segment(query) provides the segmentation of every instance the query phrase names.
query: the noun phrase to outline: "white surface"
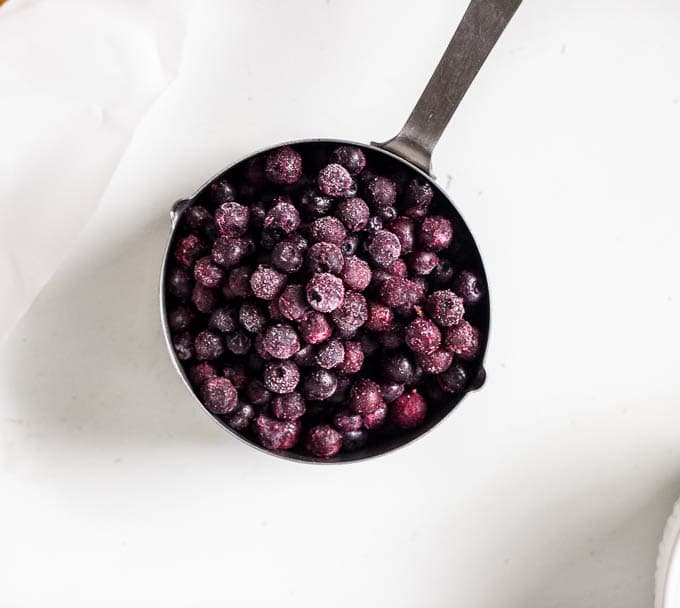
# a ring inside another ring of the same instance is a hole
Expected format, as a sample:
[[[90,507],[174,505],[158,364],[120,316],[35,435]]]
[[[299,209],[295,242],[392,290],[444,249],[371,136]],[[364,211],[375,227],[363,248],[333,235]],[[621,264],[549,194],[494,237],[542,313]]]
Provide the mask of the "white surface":
[[[343,2],[119,2],[12,0],[0,10],[0,161],[0,232],[3,257],[2,310],[5,329],[45,286],[0,350],[0,603],[3,607],[161,605],[168,607],[349,605],[495,608],[574,607],[637,608],[652,605],[654,562],[663,523],[680,491],[680,388],[677,377],[680,287],[678,230],[680,111],[680,5],[671,0],[643,2],[527,0],[457,113],[434,158],[435,171],[464,213],[484,253],[493,292],[493,329],[486,386],[424,440],[385,458],[344,467],[314,467],[278,461],[232,440],[189,402],[165,353],[157,317],[156,286],[170,203],[240,156],[275,141],[314,136],[385,140],[402,124],[466,6],[462,0]],[[111,42],[102,53],[93,25]]]

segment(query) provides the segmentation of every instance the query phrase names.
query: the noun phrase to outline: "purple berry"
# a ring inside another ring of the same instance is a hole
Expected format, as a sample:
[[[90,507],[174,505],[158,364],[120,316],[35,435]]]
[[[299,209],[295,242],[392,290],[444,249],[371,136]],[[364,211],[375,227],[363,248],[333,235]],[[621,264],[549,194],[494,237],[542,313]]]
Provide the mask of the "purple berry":
[[[439,251],[448,247],[452,241],[453,231],[451,223],[448,219],[438,216],[432,216],[424,219],[420,227],[418,235],[419,241],[421,245],[425,250],[432,251]]]
[[[293,327],[286,323],[277,323],[268,327],[265,332],[264,337],[264,346],[267,352],[272,356],[279,359],[287,359],[293,356],[300,348],[300,342],[297,333]]]
[[[431,185],[424,181],[417,179],[410,181],[405,190],[403,198],[404,214],[405,215],[415,220],[421,220],[428,214],[430,204],[433,198],[433,191]]]
[[[389,230],[396,235],[400,242],[402,254],[407,254],[413,251],[415,240],[415,226],[413,220],[407,217],[400,216],[395,219],[389,225]]]
[[[379,290],[381,300],[388,306],[395,307],[413,302],[415,295],[415,286],[412,282],[405,278],[392,276],[383,282]]]
[[[333,395],[337,388],[337,376],[332,372],[319,368],[310,372],[304,380],[302,391],[303,396],[307,399],[315,401],[322,401],[327,399]]]
[[[347,431],[342,434],[342,450],[349,452],[356,451],[366,446],[368,439],[368,432],[363,429],[357,429],[359,430]]]
[[[196,316],[194,312],[188,307],[183,305],[179,305],[172,309],[168,314],[168,325],[173,332],[177,332],[187,330],[195,320]]]
[[[249,205],[250,221],[250,225],[256,229],[261,230],[264,224],[264,218],[266,217],[267,209],[266,204],[262,201],[255,201]]]
[[[467,360],[473,359],[477,356],[479,349],[479,331],[468,322],[463,319],[457,326],[450,327],[446,330],[445,341],[445,347],[450,351],[457,355],[462,359]]]
[[[285,394],[293,392],[299,383],[300,377],[299,369],[293,361],[285,360],[266,363],[264,369],[263,379],[265,387],[272,392],[279,394]]]
[[[267,307],[269,316],[271,320],[283,320],[284,318],[279,308],[278,299],[276,299],[267,301]]]
[[[199,361],[212,360],[220,357],[224,351],[224,346],[221,337],[217,334],[211,331],[206,330],[198,334],[194,341],[194,349],[196,357]]]
[[[341,165],[352,175],[357,175],[363,170],[366,164],[366,159],[362,150],[356,146],[344,145],[335,149],[331,154],[331,158],[332,162]]]
[[[295,231],[300,226],[300,217],[296,208],[288,197],[282,196],[274,199],[274,205],[266,215],[264,222],[265,229],[278,229],[287,234]]]
[[[362,259],[353,256],[345,259],[344,266],[340,275],[345,285],[350,289],[358,291],[362,291],[367,288],[371,281],[372,275],[369,265]]]
[[[192,281],[191,277],[187,271],[179,267],[173,267],[168,272],[166,280],[168,291],[175,297],[181,301],[185,301],[190,297],[192,290]]]
[[[404,345],[404,328],[402,324],[396,320],[394,320],[386,331],[382,332],[376,337],[383,349],[392,350],[400,348]]]
[[[349,405],[351,410],[359,414],[364,415],[375,411],[385,404],[384,403],[379,385],[371,380],[364,378],[360,378],[354,383],[350,392],[350,396]]]
[[[366,322],[368,315],[368,310],[366,301],[363,295],[357,292],[349,291],[345,293],[343,302],[336,310],[332,312],[332,319],[336,326],[342,330],[349,331],[353,331],[359,328]]]
[[[194,357],[194,341],[193,337],[189,332],[185,331],[173,336],[173,347],[177,357],[181,361],[186,361]]]
[[[175,256],[178,262],[189,269],[198,257],[205,251],[205,245],[198,236],[191,234],[181,240],[177,245],[175,251]]]
[[[404,384],[408,384],[412,381],[414,373],[414,364],[410,357],[403,353],[395,353],[383,358],[380,368],[386,380]]]
[[[266,318],[256,303],[246,301],[241,306],[239,310],[239,322],[244,329],[250,333],[260,333],[266,324]]]
[[[293,448],[298,442],[302,428],[301,420],[289,421],[279,421],[260,413],[253,422],[253,427],[256,434],[261,445],[267,449],[274,450],[285,450]]]
[[[235,411],[231,413],[227,420],[227,424],[233,429],[239,431],[244,431],[249,427],[256,414],[256,412],[252,405],[245,403],[239,403]]]
[[[378,230],[369,240],[367,249],[371,257],[377,265],[384,267],[390,266],[401,254],[401,248],[399,240],[394,234],[386,230]]]
[[[470,271],[464,270],[457,276],[453,286],[454,290],[463,300],[466,305],[473,305],[480,301],[484,294],[484,290],[478,277]]]
[[[441,332],[435,323],[428,319],[419,317],[412,321],[406,328],[405,337],[406,342],[411,349],[416,353],[426,354],[431,353],[439,347],[441,343]]]
[[[283,240],[276,244],[272,250],[271,259],[272,264],[278,269],[284,272],[289,273],[297,272],[302,267],[304,260],[303,253],[295,243],[289,240]]]
[[[213,261],[222,268],[229,269],[239,264],[247,257],[253,253],[255,249],[255,245],[251,238],[235,238],[219,237],[214,242],[211,254]]]
[[[215,288],[219,286],[224,278],[224,271],[212,261],[211,257],[203,257],[197,261],[194,267],[194,276],[197,282],[206,287],[211,288]]]
[[[319,425],[312,428],[307,435],[306,444],[306,449],[316,457],[325,458],[333,456],[339,452],[342,446],[342,435],[337,431],[328,425]]]
[[[213,219],[209,211],[203,206],[195,204],[186,209],[182,217],[183,221],[185,221],[191,230],[195,232],[202,232],[212,223]]]
[[[292,358],[295,363],[300,367],[311,367],[315,365],[315,352],[313,346],[308,344],[302,347]]]
[[[276,184],[293,184],[302,176],[302,159],[300,155],[289,146],[285,146],[272,151],[267,156],[265,162],[265,175],[268,180]]]
[[[309,245],[308,241],[304,236],[297,232],[296,232],[289,235],[287,241],[295,245],[295,246],[299,251],[304,252],[308,249]]]
[[[367,223],[366,227],[366,231],[371,234],[374,234],[379,231],[383,229],[384,226],[383,221],[379,216],[375,215],[370,217]]]
[[[225,337],[225,346],[232,354],[237,356],[244,355],[250,350],[252,342],[248,334],[241,330],[237,330],[230,333]]]
[[[319,172],[318,179],[318,186],[322,193],[332,197],[341,197],[352,185],[353,180],[346,168],[337,163],[333,163],[326,166]]]
[[[461,365],[456,364],[451,366],[445,371],[436,376],[437,381],[441,389],[447,393],[454,394],[458,394],[464,391],[467,384],[467,375],[464,369]]]
[[[310,344],[320,344],[329,338],[332,333],[332,328],[328,320],[327,316],[316,311],[312,311],[305,314],[301,320],[299,326],[300,333],[303,339]]]
[[[215,223],[220,234],[225,237],[239,237],[245,234],[249,223],[249,211],[247,207],[236,202],[227,202],[218,207],[215,212]]]
[[[388,382],[381,384],[380,388],[384,401],[389,404],[393,402],[403,394],[405,388],[404,384],[396,382]]]
[[[335,244],[327,242],[317,242],[308,249],[307,256],[307,269],[312,273],[327,273],[338,274],[342,271],[345,262],[341,249]]]
[[[347,340],[344,344],[344,357],[343,361],[339,367],[339,371],[344,374],[350,375],[358,372],[361,370],[364,360],[364,353],[360,342],[351,340]]]
[[[314,190],[308,190],[303,193],[300,202],[300,208],[304,215],[309,219],[316,218],[328,215],[330,212],[333,204],[333,200],[326,196],[320,194]]]
[[[463,318],[464,310],[463,300],[450,290],[441,290],[433,293],[427,298],[426,305],[426,309],[431,318],[442,327],[450,327],[459,324]]]
[[[368,206],[363,199],[355,197],[341,200],[338,204],[335,210],[336,217],[352,232],[356,232],[366,227],[370,216],[370,212]]]
[[[430,274],[435,268],[439,262],[439,259],[436,253],[428,251],[418,251],[410,254],[408,257],[408,265],[413,274],[425,276]]]
[[[208,410],[214,414],[222,415],[231,413],[237,406],[237,392],[235,388],[228,379],[221,377],[210,377],[201,385],[200,392],[200,397],[202,402]]]
[[[369,202],[376,206],[391,206],[395,204],[397,193],[397,188],[394,181],[385,177],[375,177],[366,184],[366,190]]]
[[[225,378],[229,379],[237,390],[241,390],[245,388],[248,380],[248,376],[245,368],[242,364],[234,363],[233,364],[227,365],[223,368],[223,374]]]
[[[388,267],[386,269],[391,275],[396,276],[403,277],[407,277],[408,273],[408,269],[406,263],[401,259],[397,259]]]
[[[268,300],[273,300],[283,288],[285,284],[285,276],[272,268],[261,264],[257,268],[250,277],[250,282],[251,288],[255,296],[261,299]]]
[[[339,430],[343,432],[359,430],[362,425],[361,415],[355,413],[345,409],[338,412],[333,418],[333,425]]]
[[[344,297],[344,287],[341,279],[329,273],[318,273],[313,275],[306,286],[306,297],[311,307],[320,312],[328,313],[334,311],[342,304]]]
[[[294,285],[292,284],[285,287],[278,299],[278,307],[282,316],[289,320],[300,321],[309,309],[306,299],[304,289],[301,285]]]
[[[215,309],[211,316],[209,322],[209,326],[221,332],[226,333],[233,331],[236,327],[236,323],[232,309],[228,307]]]
[[[427,405],[425,399],[414,389],[400,397],[394,402],[391,408],[391,417],[394,423],[399,427],[403,429],[410,429],[415,428],[421,425],[425,418],[427,413]]]
[[[295,391],[284,395],[278,395],[274,397],[271,404],[272,412],[277,419],[282,420],[296,420],[304,415],[306,408],[305,402],[301,395]]]
[[[441,258],[438,264],[429,276],[431,283],[435,285],[442,286],[448,285],[451,281],[454,275],[454,271],[449,261]]]
[[[190,381],[194,387],[199,387],[209,378],[217,376],[217,371],[213,365],[207,362],[202,362],[192,366],[189,370],[188,374]]]
[[[367,413],[362,416],[362,422],[364,427],[369,430],[371,430],[382,427],[387,419],[388,411],[387,405],[382,401],[378,408],[371,412]]]
[[[214,290],[197,283],[192,291],[192,302],[198,311],[205,314],[211,313],[214,309],[217,303],[217,296]]]
[[[338,219],[332,216],[319,217],[311,223],[310,230],[310,235],[313,241],[318,242],[328,242],[340,245],[347,236],[347,232],[342,222]]]
[[[343,256],[348,257],[354,256],[357,251],[358,247],[360,243],[358,235],[354,234],[349,234],[343,241],[340,246]]]
[[[365,324],[365,328],[371,331],[378,332],[387,331],[390,327],[394,318],[393,312],[389,307],[377,302],[369,301],[367,304],[367,319]]]
[[[442,348],[440,348],[429,354],[421,354],[417,356],[418,363],[426,374],[440,374],[447,370],[451,365],[453,361],[453,357],[452,353]]]
[[[268,390],[260,380],[255,379],[248,383],[245,393],[248,399],[252,404],[259,407],[268,404],[272,398],[272,392]]]
[[[264,333],[260,333],[255,336],[254,343],[254,349],[256,354],[264,361],[272,360],[273,358],[266,349],[264,343],[265,335]]]
[[[331,369],[337,367],[344,361],[345,351],[343,343],[339,340],[329,340],[320,346],[316,352],[315,361],[318,366],[324,369]]]
[[[236,201],[236,192],[232,184],[227,179],[219,179],[210,184],[210,193],[211,199],[215,206],[220,206],[226,203]]]

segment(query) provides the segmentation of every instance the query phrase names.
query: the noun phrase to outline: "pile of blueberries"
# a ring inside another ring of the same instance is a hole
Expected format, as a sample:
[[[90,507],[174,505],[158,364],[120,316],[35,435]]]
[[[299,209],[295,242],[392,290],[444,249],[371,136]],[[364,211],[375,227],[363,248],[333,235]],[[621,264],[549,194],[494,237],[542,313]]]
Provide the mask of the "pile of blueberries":
[[[414,172],[392,171],[368,162],[362,148],[313,146],[282,147],[249,160],[212,182],[182,215],[166,273],[167,318],[175,351],[204,406],[234,429],[270,450],[295,450],[323,459],[365,447],[369,443],[410,431],[424,423],[430,411],[470,388],[470,371],[485,338],[464,316],[486,295],[477,271],[457,264],[457,232],[445,211],[436,212],[432,186]]]

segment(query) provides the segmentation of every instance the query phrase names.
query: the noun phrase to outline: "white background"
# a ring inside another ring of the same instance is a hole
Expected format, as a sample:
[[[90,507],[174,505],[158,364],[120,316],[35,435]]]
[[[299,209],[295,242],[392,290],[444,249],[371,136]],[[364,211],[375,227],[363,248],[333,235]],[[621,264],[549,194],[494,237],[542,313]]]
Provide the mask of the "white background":
[[[0,11],[0,332],[8,335],[0,349],[0,605],[4,608],[51,606],[79,607],[348,606],[511,608],[638,608],[651,605],[655,556],[663,524],[680,490],[680,382],[678,373],[680,281],[680,5],[674,0],[526,0],[461,106],[435,153],[434,168],[476,235],[486,262],[493,295],[493,332],[487,359],[488,383],[425,439],[386,457],[343,467],[317,467],[280,461],[242,445],[215,425],[188,399],[165,352],[158,318],[157,283],[170,205],[236,159],[274,142],[315,136],[384,141],[400,128],[465,9],[464,0],[299,1],[10,0]]]

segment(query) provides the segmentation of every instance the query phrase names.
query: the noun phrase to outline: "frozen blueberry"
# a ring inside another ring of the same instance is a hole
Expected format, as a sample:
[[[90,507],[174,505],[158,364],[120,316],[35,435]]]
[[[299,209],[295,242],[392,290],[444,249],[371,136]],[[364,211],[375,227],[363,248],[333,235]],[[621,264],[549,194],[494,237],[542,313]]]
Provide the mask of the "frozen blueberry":
[[[403,277],[407,277],[408,273],[408,269],[406,263],[401,259],[397,259],[388,267],[386,269],[391,275],[396,276]]]
[[[239,237],[246,233],[249,222],[249,208],[236,202],[227,202],[218,207],[215,212],[215,223],[220,234],[225,237]]]
[[[274,299],[279,293],[285,285],[285,276],[272,268],[261,264],[257,268],[250,277],[250,282],[251,288],[255,296],[261,299],[268,300]]]
[[[331,216],[324,216],[313,221],[310,227],[310,234],[313,241],[318,242],[328,242],[340,245],[346,237],[347,233],[343,223],[335,217]]]
[[[303,253],[295,243],[289,240],[284,240],[277,243],[272,250],[271,259],[272,265],[283,272],[290,273],[296,272],[302,267],[304,260]]]
[[[205,246],[199,237],[193,234],[191,234],[180,240],[175,249],[175,256],[178,262],[189,269],[198,257],[205,251]]]
[[[475,358],[479,350],[479,331],[466,320],[462,320],[457,326],[450,327],[446,330],[445,341],[445,347],[450,351],[457,355],[462,359],[469,360]]]
[[[245,366],[239,363],[231,363],[223,367],[223,376],[231,381],[235,388],[238,390],[244,389],[248,381],[248,375]]]
[[[369,430],[371,430],[382,427],[387,419],[388,411],[387,405],[383,402],[373,411],[362,415],[362,422],[364,427]]]
[[[307,256],[307,268],[310,273],[326,273],[339,274],[343,268],[345,263],[343,254],[339,246],[335,244],[327,242],[317,242],[308,249]]]
[[[379,216],[374,215],[369,218],[366,227],[366,231],[371,234],[374,234],[379,231],[383,229],[384,226],[383,221]]]
[[[394,318],[394,315],[392,311],[389,307],[377,302],[369,301],[367,304],[367,319],[365,324],[365,328],[371,331],[380,332],[385,331],[389,329]]]
[[[277,184],[293,184],[302,176],[302,159],[299,153],[298,153],[289,146],[285,146],[272,151],[267,156],[265,162],[265,175],[268,180]]]
[[[264,222],[265,229],[278,229],[287,234],[295,231],[300,226],[300,217],[298,212],[289,197],[283,196],[274,198],[274,206],[267,212]]]
[[[285,287],[278,299],[278,307],[281,315],[287,319],[297,321],[301,320],[309,309],[308,304],[306,300],[304,288],[300,285],[292,284]]]
[[[277,320],[283,320],[284,318],[279,308],[278,299],[275,299],[267,301],[267,308],[270,319],[274,321]]]
[[[243,431],[247,429],[256,415],[256,411],[252,405],[247,403],[239,403],[235,411],[230,414],[227,420],[227,424],[233,429],[239,431]]]
[[[394,353],[383,358],[381,365],[382,372],[386,380],[404,384],[408,384],[412,381],[414,372],[414,365],[412,359],[404,353]]]
[[[224,351],[224,345],[221,338],[218,334],[208,330],[199,333],[196,337],[194,343],[194,349],[196,357],[199,361],[212,360],[220,357]]]
[[[458,394],[464,391],[467,383],[467,375],[464,368],[461,365],[457,364],[451,366],[445,371],[436,376],[437,381],[441,389],[450,394]]]
[[[378,384],[371,380],[366,378],[360,378],[354,383],[350,392],[350,396],[349,405],[351,410],[359,414],[364,415],[373,412],[385,404]]]
[[[187,330],[173,336],[173,347],[177,357],[181,361],[186,361],[194,357],[194,340],[192,335]]]
[[[299,324],[300,333],[303,339],[310,344],[320,344],[329,338],[332,333],[332,328],[326,315],[316,311],[310,311],[303,316]]]
[[[266,324],[266,317],[255,302],[246,301],[241,306],[239,310],[239,322],[244,329],[250,333],[260,333]]]
[[[194,365],[189,369],[188,376],[193,386],[200,387],[208,378],[217,376],[217,371],[211,363],[205,361]]]
[[[301,395],[295,391],[284,395],[276,395],[272,401],[271,406],[273,415],[280,420],[296,420],[304,415],[306,408],[305,402]]]
[[[345,353],[344,345],[341,341],[336,339],[327,341],[318,348],[315,357],[315,361],[318,366],[324,369],[331,369],[337,367],[344,361]]]
[[[228,379],[221,377],[212,377],[205,380],[200,389],[200,396],[202,402],[211,413],[221,415],[228,414],[236,408],[237,404],[237,392],[234,386]]]
[[[384,400],[388,404],[394,401],[403,394],[405,388],[404,384],[397,382],[386,382],[380,385],[380,389]]]
[[[397,210],[392,206],[382,205],[384,206],[377,206],[375,209],[375,214],[382,219],[384,224],[387,224],[393,221],[398,215]]]
[[[319,172],[318,179],[318,186],[322,193],[332,197],[340,197],[352,186],[353,180],[347,169],[338,163],[333,163],[326,166]]]
[[[293,244],[297,247],[299,251],[304,252],[308,249],[309,245],[308,241],[303,235],[298,232],[288,235],[287,241]]]
[[[225,344],[228,351],[237,356],[244,355],[250,350],[252,342],[248,334],[241,330],[236,330],[226,335],[225,340]]]
[[[399,427],[403,429],[411,429],[420,426],[426,417],[427,409],[427,405],[425,399],[419,394],[417,390],[413,389],[395,400],[391,408],[391,417],[394,423]]]
[[[332,162],[342,165],[351,175],[356,175],[360,173],[366,165],[366,159],[362,150],[356,146],[344,145],[335,149],[331,154],[331,158]]]
[[[364,296],[357,292],[349,291],[345,293],[342,304],[335,310],[331,314],[332,319],[336,326],[342,330],[351,331],[358,329],[366,322],[368,314],[367,304]]]
[[[217,296],[214,290],[197,283],[192,291],[192,302],[198,311],[202,313],[207,314],[213,311],[217,303]]]
[[[363,199],[355,197],[341,200],[336,207],[335,212],[336,217],[341,220],[348,230],[352,232],[356,232],[366,227],[370,216],[370,212],[368,206]]]
[[[449,261],[445,259],[440,259],[436,267],[429,276],[430,282],[435,285],[442,286],[448,285],[451,281],[454,274],[454,270]]]
[[[203,206],[195,204],[186,209],[182,217],[192,231],[197,232],[202,232],[212,223],[213,219],[209,211]]]
[[[293,392],[299,383],[300,377],[299,369],[293,361],[287,360],[271,362],[265,364],[263,377],[265,387],[272,392],[279,394],[285,394]]]
[[[314,455],[321,458],[325,458],[333,456],[339,452],[342,446],[342,435],[337,431],[328,425],[318,425],[309,430],[306,441],[306,449]]]
[[[287,359],[293,356],[300,348],[300,342],[297,333],[293,327],[286,323],[277,323],[268,327],[265,332],[264,337],[264,346],[267,352],[274,357],[280,359]]]
[[[459,324],[463,318],[464,310],[463,300],[450,290],[441,290],[435,292],[428,296],[426,303],[426,309],[431,318],[442,327],[450,327]]]
[[[421,354],[417,356],[418,363],[426,374],[439,374],[447,370],[451,366],[453,359],[452,353],[443,348],[440,348],[429,354]]]
[[[168,325],[173,332],[177,332],[189,329],[189,328],[195,320],[196,316],[194,312],[188,307],[183,305],[179,305],[172,309],[168,314]]]
[[[484,290],[478,277],[472,271],[464,270],[457,276],[453,286],[455,293],[459,295],[467,305],[473,305],[480,301],[484,294]]]
[[[333,425],[342,432],[353,431],[360,429],[362,425],[361,415],[354,413],[347,409],[343,409],[336,413],[333,419]]]
[[[344,357],[343,361],[339,367],[341,373],[350,375],[358,372],[361,370],[364,360],[364,353],[360,342],[353,340],[346,340],[344,343]]]
[[[212,248],[211,257],[216,264],[226,269],[229,269],[239,264],[247,257],[253,253],[255,249],[255,245],[251,238],[234,238],[220,237],[215,240]]]
[[[266,349],[264,342],[265,338],[265,333],[260,333],[255,336],[254,343],[254,348],[255,352],[261,359],[265,361],[272,360],[273,358]]]
[[[366,185],[366,192],[370,203],[376,206],[390,206],[395,204],[397,193],[397,188],[395,182],[389,178],[377,176],[370,180]]]
[[[428,251],[418,251],[410,254],[408,257],[408,266],[413,274],[425,276],[430,274],[436,267],[439,262],[439,259],[436,253]]]
[[[226,203],[236,201],[236,191],[231,182],[224,178],[214,181],[210,186],[210,193],[211,199],[215,206],[220,206]]]
[[[416,295],[415,286],[413,282],[401,277],[397,277],[391,276],[381,284],[379,291],[381,300],[388,306],[394,307],[413,302]]]
[[[251,403],[256,406],[263,406],[270,402],[272,398],[272,392],[266,388],[262,381],[256,379],[249,382],[246,388],[246,396]]]
[[[439,251],[448,247],[452,241],[453,231],[451,223],[448,219],[438,216],[425,217],[420,227],[418,234],[419,242],[424,249],[430,251]]]
[[[190,297],[192,290],[192,282],[191,277],[187,271],[179,267],[173,267],[168,271],[166,280],[168,291],[174,296],[181,301],[185,301]]]
[[[232,309],[228,307],[223,307],[215,310],[212,312],[209,322],[209,326],[221,332],[226,333],[233,331],[236,327],[236,323]]]
[[[333,311],[340,307],[344,298],[344,287],[341,279],[329,273],[317,273],[312,276],[305,288],[307,300],[312,308],[320,312],[328,313]]]
[[[302,390],[303,396],[307,399],[317,401],[322,401],[327,399],[333,395],[337,388],[337,377],[333,372],[319,368],[313,370],[305,377]]]
[[[351,452],[359,450],[364,447],[365,447],[368,441],[368,432],[362,428],[357,430],[347,431],[342,434],[342,448],[344,451]]]
[[[311,367],[315,365],[315,352],[313,346],[308,344],[303,346],[293,357],[293,361],[300,367]]]
[[[267,449],[276,450],[285,450],[293,448],[298,442],[302,428],[301,420],[289,421],[280,421],[269,417],[264,414],[260,414],[253,420],[253,428],[261,445]]]
[[[314,190],[306,190],[302,195],[300,202],[300,208],[304,215],[309,219],[325,216],[329,214],[333,205],[333,200],[329,197],[323,195]]]
[[[345,285],[350,289],[358,291],[362,291],[367,288],[371,281],[372,275],[369,264],[357,257],[353,256],[345,259],[344,266],[340,275]]]
[[[264,224],[264,220],[266,216],[267,211],[267,207],[264,201],[255,201],[249,205],[250,219],[250,226],[261,230]]]
[[[433,198],[433,191],[430,184],[420,179],[414,179],[409,182],[405,189],[403,199],[404,215],[416,220],[422,220],[428,213],[430,204]]]
[[[400,242],[402,254],[407,254],[413,251],[415,240],[415,226],[413,220],[407,217],[401,216],[393,220],[389,225],[389,231],[396,235]]]
[[[360,240],[358,234],[349,234],[343,241],[340,245],[341,253],[342,251],[343,256],[348,257],[354,256],[357,251],[360,244]]]
[[[197,282],[206,287],[213,288],[218,287],[224,278],[224,271],[212,261],[211,257],[206,256],[197,261],[194,267],[194,276]]]
[[[386,230],[378,230],[369,240],[367,249],[371,257],[377,265],[384,267],[390,266],[401,254],[401,248],[399,240],[394,234]]]
[[[419,317],[413,320],[406,328],[405,337],[406,342],[414,353],[428,354],[439,348],[441,341],[441,332],[435,323],[429,319]]]

